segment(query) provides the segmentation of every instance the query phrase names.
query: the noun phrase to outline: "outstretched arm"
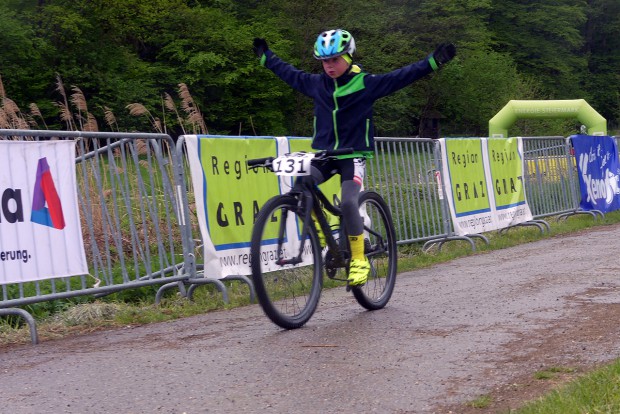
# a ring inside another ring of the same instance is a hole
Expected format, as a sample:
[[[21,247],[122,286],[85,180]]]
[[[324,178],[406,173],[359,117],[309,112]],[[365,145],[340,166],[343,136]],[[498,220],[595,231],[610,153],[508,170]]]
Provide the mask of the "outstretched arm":
[[[450,43],[441,43],[436,48],[427,58],[391,72],[385,74],[368,76],[365,81],[368,87],[372,88],[376,100],[377,99],[388,95],[439,69],[455,57],[456,53],[456,47]]]
[[[259,38],[255,38],[253,44],[253,50],[260,59],[261,65],[269,69],[290,86],[295,89],[306,95],[311,96],[311,92],[315,89],[313,85],[319,81],[320,75],[313,75],[298,69],[292,65],[285,62],[274,54],[269,48],[265,39]]]

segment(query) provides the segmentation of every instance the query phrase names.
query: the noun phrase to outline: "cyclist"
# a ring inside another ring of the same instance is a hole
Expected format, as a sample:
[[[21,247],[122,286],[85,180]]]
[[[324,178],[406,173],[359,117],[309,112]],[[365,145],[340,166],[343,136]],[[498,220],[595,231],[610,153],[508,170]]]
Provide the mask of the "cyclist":
[[[314,45],[314,57],[322,62],[323,74],[311,74],[300,70],[278,58],[269,48],[265,39],[254,38],[253,48],[261,64],[272,71],[290,86],[314,100],[314,133],[311,146],[318,150],[353,148],[355,153],[312,168],[313,181],[318,185],[337,173],[341,174],[341,207],[351,246],[351,258],[348,282],[350,286],[360,286],[366,283],[370,266],[364,254],[363,221],[358,209],[358,201],[365,173],[365,159],[372,156],[374,148],[373,123],[372,115],[374,101],[405,87],[420,78],[437,70],[456,55],[456,47],[450,43],[442,43],[425,59],[385,74],[373,75],[361,70],[360,66],[353,64],[353,55],[356,49],[354,37],[347,31],[340,29],[322,31]]]

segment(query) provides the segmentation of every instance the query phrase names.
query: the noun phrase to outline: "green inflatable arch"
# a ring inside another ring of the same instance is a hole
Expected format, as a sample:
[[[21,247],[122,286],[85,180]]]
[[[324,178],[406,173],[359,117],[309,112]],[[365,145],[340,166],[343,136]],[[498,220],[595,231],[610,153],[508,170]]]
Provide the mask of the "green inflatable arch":
[[[512,100],[493,117],[489,122],[489,137],[502,138],[508,138],[508,129],[519,119],[568,118],[575,118],[580,122],[587,127],[587,131],[589,135],[607,135],[607,131],[606,120],[583,99],[575,100]]]

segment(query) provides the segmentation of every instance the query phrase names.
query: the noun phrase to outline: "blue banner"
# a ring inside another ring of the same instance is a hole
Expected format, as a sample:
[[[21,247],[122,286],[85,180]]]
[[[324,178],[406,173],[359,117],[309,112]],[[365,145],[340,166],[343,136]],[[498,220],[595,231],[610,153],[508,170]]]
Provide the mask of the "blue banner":
[[[607,136],[574,135],[570,137],[574,149],[581,193],[580,207],[585,210],[598,210],[602,212],[609,212],[620,208],[620,194],[619,181],[620,172],[617,145],[614,138]]]

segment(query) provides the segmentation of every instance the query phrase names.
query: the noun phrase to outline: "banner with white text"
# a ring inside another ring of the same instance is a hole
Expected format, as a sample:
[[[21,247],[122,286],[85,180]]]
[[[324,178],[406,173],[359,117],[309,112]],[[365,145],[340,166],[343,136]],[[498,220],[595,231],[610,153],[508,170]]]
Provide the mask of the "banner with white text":
[[[614,137],[606,136],[575,135],[570,137],[575,153],[581,195],[580,208],[588,211],[597,210],[604,212],[614,211],[620,208],[620,188],[619,184],[620,170],[617,145]]]
[[[281,179],[265,168],[250,169],[245,162],[249,159],[275,156],[279,153],[278,147],[284,140],[272,137],[262,138],[200,136],[190,135],[185,137],[199,224],[204,245],[204,273],[210,277],[220,278],[231,275],[250,275],[250,241],[254,220],[263,204],[272,197],[281,193]]]
[[[523,180],[524,173],[522,138],[497,139],[480,138],[440,139],[442,155],[442,177],[446,196],[449,206],[455,233],[459,235],[476,234],[507,227],[532,220],[532,214],[527,203]]]
[[[250,244],[253,225],[260,208],[272,197],[290,191],[294,178],[290,177],[279,177],[265,168],[251,169],[247,167],[246,161],[250,159],[282,155],[286,153],[302,151],[312,151],[310,138],[284,137],[252,137],[202,136],[188,135],[185,139],[196,202],[196,207],[200,230],[204,246],[204,272],[210,277],[221,278],[232,275],[251,275],[250,262]],[[340,177],[336,176],[319,186],[325,195],[338,206],[340,196]],[[297,222],[292,218],[287,224],[287,233],[297,235],[287,239],[287,249],[296,250],[302,237]],[[279,223],[275,222],[265,231],[273,233],[274,252]],[[337,219],[328,215],[331,224],[337,224]],[[266,258],[265,266],[271,266]],[[267,236],[265,243],[271,242]],[[310,255],[303,259],[312,259]]]
[[[88,274],[88,270],[83,242],[77,198],[75,164],[75,141],[52,141],[38,142],[6,141],[2,140],[0,147],[0,284],[14,283]]]

